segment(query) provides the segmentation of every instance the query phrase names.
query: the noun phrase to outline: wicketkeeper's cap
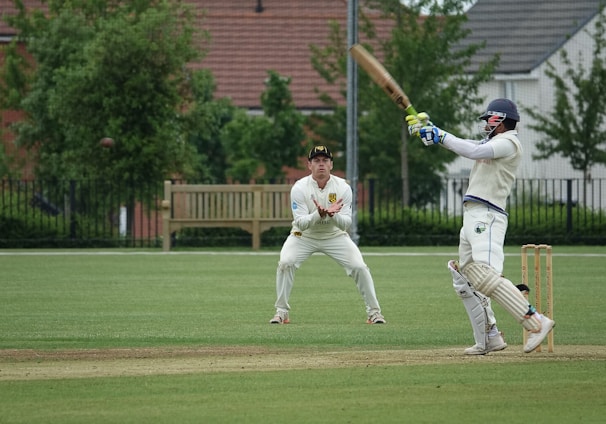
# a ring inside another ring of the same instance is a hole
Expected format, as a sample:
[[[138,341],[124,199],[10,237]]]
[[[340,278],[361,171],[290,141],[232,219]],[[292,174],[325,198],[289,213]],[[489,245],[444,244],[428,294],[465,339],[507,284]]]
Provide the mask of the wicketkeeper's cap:
[[[310,160],[319,155],[323,155],[327,157],[332,160],[333,156],[329,149],[325,146],[319,145],[321,146],[316,146],[311,149],[308,155],[308,159]]]

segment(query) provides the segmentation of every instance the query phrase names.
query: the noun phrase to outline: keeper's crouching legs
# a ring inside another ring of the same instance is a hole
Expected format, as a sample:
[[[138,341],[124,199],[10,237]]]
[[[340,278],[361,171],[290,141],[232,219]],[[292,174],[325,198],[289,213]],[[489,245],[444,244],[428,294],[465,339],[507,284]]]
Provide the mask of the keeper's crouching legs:
[[[492,298],[520,323],[527,330],[534,333],[541,331],[541,322],[539,317],[537,317],[535,308],[531,306],[517,287],[509,280],[503,277],[493,268],[484,264],[473,262],[463,269],[462,272],[473,286],[477,290]]]

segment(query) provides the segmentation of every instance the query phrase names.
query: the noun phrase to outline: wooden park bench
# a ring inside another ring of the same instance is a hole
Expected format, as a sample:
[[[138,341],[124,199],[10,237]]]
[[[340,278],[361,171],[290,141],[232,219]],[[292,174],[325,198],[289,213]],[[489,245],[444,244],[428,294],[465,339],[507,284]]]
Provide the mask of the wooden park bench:
[[[162,202],[163,232],[163,251],[169,251],[171,247],[171,234],[183,228],[190,227],[234,227],[243,229],[252,235],[252,248],[256,250],[261,247],[261,233],[273,227],[290,227],[293,221],[290,200],[291,185],[285,184],[223,184],[219,185],[209,184],[174,184],[170,181],[164,181],[164,198]]]

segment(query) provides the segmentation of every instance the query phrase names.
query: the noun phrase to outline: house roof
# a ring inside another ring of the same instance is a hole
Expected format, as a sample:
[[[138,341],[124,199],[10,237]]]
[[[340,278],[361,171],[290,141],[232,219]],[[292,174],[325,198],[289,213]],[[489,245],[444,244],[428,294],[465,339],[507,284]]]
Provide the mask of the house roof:
[[[481,63],[488,62],[496,52],[501,56],[497,74],[528,73],[545,61],[565,43],[568,39],[579,31],[598,13],[600,0],[485,0],[479,0],[467,12],[468,21],[464,26],[472,32],[460,45],[464,46],[486,41],[486,47],[473,58],[470,71],[476,71]]]
[[[325,107],[315,90],[316,87],[345,103],[345,99],[339,95],[339,86],[327,84],[312,67],[310,45],[323,46],[329,44],[330,22],[337,21],[345,31],[347,24],[348,0],[186,0],[200,12],[204,12],[204,17],[199,21],[200,28],[209,31],[211,37],[208,55],[200,62],[192,64],[192,68],[206,68],[212,70],[216,84],[215,98],[229,97],[236,106],[254,109],[260,108],[260,97],[265,87],[269,69],[291,79],[290,87],[295,105],[300,109],[320,109]],[[375,12],[373,19],[376,23],[379,36],[386,36],[392,23],[379,19],[379,14]],[[0,9],[2,13],[15,11],[10,0],[0,0]],[[3,21],[0,25],[0,35],[14,33]],[[38,8],[41,0],[25,0],[25,4]],[[257,11],[259,5],[263,11]]]
[[[317,108],[322,106],[313,87],[320,86],[334,96],[338,95],[338,87],[325,84],[311,65],[309,44],[323,45],[328,43],[329,20],[334,20],[345,26],[347,15],[347,3],[341,0],[305,1],[262,0],[263,12],[256,12],[257,1],[242,2],[211,1],[197,2],[200,8],[206,9],[206,16],[201,25],[210,32],[211,39],[208,55],[194,67],[208,68],[212,71],[217,84],[216,97],[230,97],[236,105],[249,108],[258,108],[269,69],[291,78],[290,88],[296,105],[300,108]]]
[[[347,0],[186,0],[206,15],[200,22],[200,27],[209,31],[211,36],[209,55],[192,67],[210,69],[215,77],[217,98],[230,97],[236,106],[254,109],[260,107],[260,98],[269,69],[292,79],[290,87],[296,106],[301,109],[316,109],[324,107],[315,91],[316,87],[339,99],[339,86],[327,84],[311,66],[309,44],[328,45],[329,21],[336,21],[345,29],[347,20]],[[467,12],[468,20],[465,27],[471,30],[471,35],[461,42],[462,46],[486,41],[486,47],[473,57],[469,71],[473,72],[496,53],[500,53],[501,59],[497,74],[528,73],[545,61],[572,36],[583,28],[598,12],[600,0],[507,0],[478,0]],[[379,38],[387,37],[391,24],[375,15],[373,19],[377,25]],[[15,13],[11,0],[0,0],[0,15]],[[14,31],[0,18],[0,38],[13,35]],[[29,8],[47,7],[40,0],[23,0]],[[263,11],[256,11],[259,5]]]
[[[237,106],[249,108],[258,108],[269,70],[277,71],[282,76],[291,78],[290,88],[296,105],[299,109],[318,109],[326,106],[320,100],[314,88],[319,88],[337,99],[346,100],[339,96],[339,84],[328,85],[312,67],[310,45],[323,46],[329,44],[330,22],[335,21],[345,30],[347,26],[347,0],[261,0],[263,12],[256,12],[258,0],[227,2],[223,0],[197,1],[190,0],[207,11],[201,27],[209,30],[211,37],[209,54],[201,62],[193,66],[211,69],[217,84],[216,97],[230,97]],[[384,34],[389,30],[387,22],[379,20],[375,13],[379,34]]]

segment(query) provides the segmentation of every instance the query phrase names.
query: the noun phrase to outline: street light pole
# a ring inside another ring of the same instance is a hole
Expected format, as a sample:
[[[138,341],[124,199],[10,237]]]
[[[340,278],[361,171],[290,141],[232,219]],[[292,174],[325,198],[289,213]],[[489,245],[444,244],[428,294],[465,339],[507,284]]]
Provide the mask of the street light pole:
[[[357,108],[357,66],[349,53],[347,59],[347,121],[346,132],[346,177],[352,189],[353,194],[352,201],[352,224],[350,228],[350,235],[353,241],[358,244],[359,238],[357,227],[357,213],[358,165]],[[348,15],[347,19],[348,37],[348,51],[358,40],[358,0],[348,0]]]

